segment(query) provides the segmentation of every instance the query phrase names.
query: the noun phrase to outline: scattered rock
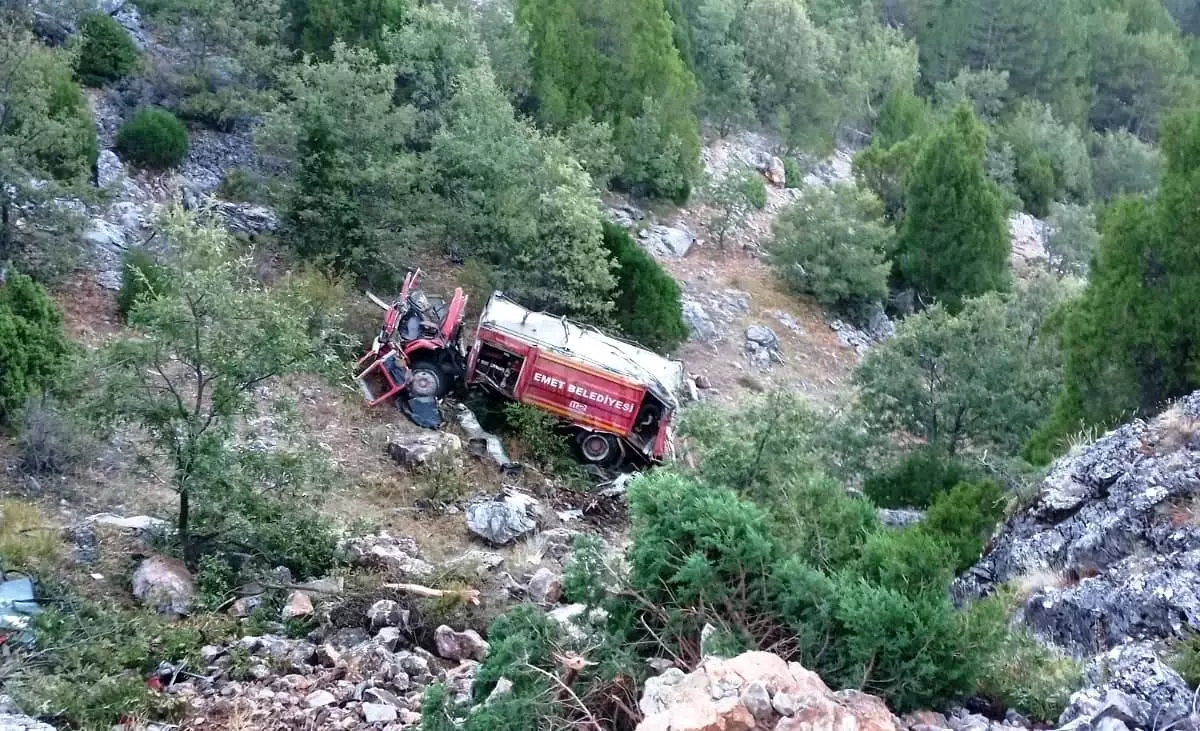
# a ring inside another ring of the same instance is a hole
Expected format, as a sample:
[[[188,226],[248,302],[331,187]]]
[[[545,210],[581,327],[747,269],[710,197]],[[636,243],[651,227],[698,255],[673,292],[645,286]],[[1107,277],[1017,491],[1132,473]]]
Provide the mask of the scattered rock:
[[[337,699],[331,692],[322,689],[314,691],[306,696],[304,702],[305,706],[309,708],[317,708],[331,705],[336,703]]]
[[[262,602],[262,595],[252,595],[238,598],[230,605],[227,612],[230,616],[237,618],[248,618]]]
[[[456,435],[445,432],[423,432],[412,434],[402,434],[394,435],[388,445],[388,452],[392,459],[403,466],[411,468],[425,464],[428,460],[436,455],[456,454],[462,450],[462,442]]]
[[[452,660],[482,660],[486,658],[490,646],[476,631],[469,629],[458,633],[448,626],[442,625],[435,629],[434,637],[438,652],[441,657]]]
[[[48,724],[43,723],[25,715],[5,713],[0,713],[0,731],[56,731],[54,727]]]
[[[381,724],[393,722],[397,720],[397,709],[395,706],[388,704],[366,702],[362,704],[361,709],[363,716],[365,722],[371,724]]]
[[[274,210],[266,206],[220,201],[216,205],[216,210],[224,219],[227,228],[232,232],[252,236],[277,232],[280,227],[279,216]]]
[[[83,522],[89,524],[106,526],[131,531],[140,536],[156,532],[166,527],[169,523],[162,519],[144,515],[124,517],[108,513],[100,513],[85,518]]]
[[[745,335],[747,342],[751,342],[770,350],[778,350],[779,346],[779,340],[777,335],[769,328],[765,326],[756,324],[751,326],[746,329]]]
[[[498,700],[511,694],[513,687],[512,681],[504,677],[500,677],[497,681],[492,691],[485,701],[485,705],[490,705]]]
[[[689,229],[681,224],[674,226],[653,225],[638,232],[638,237],[641,241],[643,247],[654,257],[660,259],[676,259],[684,257],[695,242],[695,237]]]
[[[768,720],[774,712],[771,696],[767,689],[765,684],[760,681],[754,681],[742,688],[739,698],[741,703],[757,720]]]
[[[296,618],[306,617],[312,615],[315,610],[313,603],[309,595],[302,591],[294,591],[289,594],[281,611],[281,619],[285,621]]]
[[[529,583],[527,590],[529,599],[535,603],[544,606],[557,604],[562,595],[562,578],[556,573],[546,568],[539,568],[534,574]]]
[[[499,570],[505,563],[504,557],[496,553],[486,551],[472,550],[463,555],[443,563],[442,567],[449,570],[470,572],[481,578],[485,577]]]
[[[913,525],[921,521],[924,517],[924,512],[916,510],[896,509],[883,509],[881,508],[876,511],[881,524],[887,527],[895,528],[899,528]]]
[[[563,630],[569,649],[582,649],[601,630],[609,615],[602,609],[596,608],[589,612],[585,604],[577,603],[558,607],[547,612],[547,617],[557,623]]]
[[[97,186],[102,189],[117,190],[122,189],[126,174],[124,165],[115,153],[111,150],[105,149],[100,152],[97,159]]]
[[[1018,268],[1030,268],[1043,263],[1049,258],[1045,244],[1050,228],[1044,221],[1025,213],[1013,213],[1008,219],[1011,248],[1011,263]]]
[[[769,183],[783,189],[786,185],[786,173],[783,161],[780,158],[771,156],[764,170],[761,170]]]
[[[342,544],[341,552],[347,561],[353,565],[368,568],[383,569],[393,576],[401,579],[424,580],[434,573],[434,567],[423,560],[418,546],[412,538],[405,536],[393,537],[385,532],[377,535],[370,535],[349,540]]]
[[[183,563],[176,559],[161,555],[154,555],[142,560],[134,572],[131,580],[133,596],[158,613],[169,616],[183,616],[189,614],[194,604],[196,591],[191,574]]]
[[[367,610],[367,619],[370,626],[373,630],[388,627],[398,627],[407,628],[409,620],[409,610],[401,607],[395,600],[378,600]]]
[[[537,521],[530,514],[531,507],[536,505],[537,501],[531,497],[514,491],[506,491],[500,498],[475,502],[469,505],[466,510],[467,527],[472,533],[493,545],[506,545],[531,534],[537,527]]]

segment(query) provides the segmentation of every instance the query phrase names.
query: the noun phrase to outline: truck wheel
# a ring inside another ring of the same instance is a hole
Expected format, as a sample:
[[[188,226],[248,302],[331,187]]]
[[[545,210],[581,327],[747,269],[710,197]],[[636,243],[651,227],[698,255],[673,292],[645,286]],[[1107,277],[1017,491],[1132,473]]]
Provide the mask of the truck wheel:
[[[449,390],[450,379],[439,364],[429,360],[416,360],[410,366],[410,378],[408,388],[409,394],[414,397],[443,398]]]
[[[577,438],[577,444],[582,458],[587,462],[601,466],[608,467],[616,464],[623,458],[623,448],[618,438],[611,434],[599,432],[580,431]]]

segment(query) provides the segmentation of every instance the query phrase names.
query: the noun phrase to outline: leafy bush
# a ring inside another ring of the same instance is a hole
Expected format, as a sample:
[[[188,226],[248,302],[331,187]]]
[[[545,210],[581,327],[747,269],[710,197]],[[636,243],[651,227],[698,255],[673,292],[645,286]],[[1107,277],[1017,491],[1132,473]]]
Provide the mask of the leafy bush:
[[[940,449],[927,447],[915,451],[907,456],[896,466],[871,476],[864,481],[863,493],[880,508],[924,508],[930,505],[934,498],[968,478],[967,471],[960,462],[948,456]]]
[[[749,178],[746,182],[745,197],[755,209],[761,210],[766,206],[767,200],[767,194],[766,185],[764,179],[761,175],[756,175]]]
[[[826,306],[846,306],[880,300],[887,295],[887,280],[891,267],[887,260],[893,245],[893,231],[883,220],[883,207],[873,194],[850,185],[837,185],[827,188],[815,186],[806,189],[799,201],[784,211],[774,224],[774,237],[770,247],[771,258],[782,278],[795,290],[812,295]]]
[[[1094,251],[1099,243],[1096,218],[1090,207],[1072,204],[1063,204],[1055,202],[1050,205],[1049,229],[1045,240],[1049,269],[1060,277],[1068,274],[1085,275]]]
[[[1143,141],[1129,131],[1118,129],[1093,136],[1091,144],[1092,168],[1096,196],[1099,201],[1109,201],[1123,194],[1143,195],[1152,193],[1157,189],[1162,172],[1163,162],[1161,154],[1156,146]]]
[[[559,430],[559,422],[552,416],[532,406],[513,402],[506,405],[504,411],[505,421],[510,434],[518,442],[521,453],[536,465],[544,469],[562,468],[571,464],[570,446],[568,440]]]
[[[260,176],[243,168],[234,167],[228,170],[223,178],[217,191],[217,195],[226,200],[237,202],[257,203],[262,201],[265,182]]]
[[[0,284],[0,422],[7,421],[23,405],[28,396],[42,393],[52,386],[67,364],[71,350],[63,330],[62,317],[42,287],[25,275],[9,273],[5,281]]]
[[[950,551],[952,566],[956,572],[964,571],[978,560],[984,546],[1004,512],[1005,503],[1002,489],[992,481],[982,480],[974,482],[961,482],[948,491],[934,497],[924,518],[920,524],[920,529],[934,537]]]
[[[151,252],[141,249],[130,249],[122,256],[122,283],[116,298],[118,310],[122,318],[128,320],[130,314],[136,305],[144,299],[166,295],[172,291],[171,271],[157,260]]]
[[[188,135],[185,126],[169,112],[160,108],[144,107],[137,110],[133,117],[122,125],[117,138],[117,148],[132,162],[149,168],[164,169],[177,165],[183,161],[188,151]]]
[[[28,398],[22,411],[17,441],[22,469],[29,474],[63,474],[71,472],[89,460],[95,449],[95,442],[75,414],[65,409],[51,395]]]
[[[1024,630],[1008,634],[1000,646],[986,662],[977,689],[978,695],[996,700],[1039,721],[1055,724],[1067,706],[1071,695],[1083,686],[1083,673],[1079,662],[1053,648],[1043,645]],[[1198,677],[1189,681],[1194,685]]]
[[[153,615],[120,610],[94,602],[77,599],[66,599],[63,608],[53,605],[32,620],[36,646],[43,649],[42,663],[29,663],[5,686],[20,707],[33,715],[54,717],[73,728],[107,728],[131,717],[167,721],[178,718],[186,707],[178,698],[151,689],[144,680],[162,662],[188,661],[188,667],[204,667],[197,653],[203,645],[223,640],[232,629],[224,620],[209,620],[205,623],[174,624]]]
[[[833,574],[809,565],[807,552],[788,547],[786,530],[772,531],[773,522],[761,510],[723,489],[713,488],[681,476],[659,472],[634,481],[629,491],[633,543],[629,580],[637,598],[633,609],[616,607],[611,614],[619,625],[625,616],[629,641],[665,643],[666,651],[690,659],[699,651],[694,642],[705,622],[728,628],[728,641],[763,648],[786,640],[799,660],[833,684],[864,689],[884,697],[901,711],[971,692],[984,662],[1004,631],[1004,617],[985,606],[957,613],[945,594],[951,571],[929,537],[915,533],[872,537],[856,562]]]
[[[646,346],[659,351],[669,351],[681,343],[688,336],[688,329],[683,321],[678,284],[658,263],[633,241],[626,230],[618,225],[606,222],[604,226],[604,245],[618,265],[616,307],[614,316],[618,325],[625,334]]]
[[[247,555],[269,567],[285,566],[297,577],[323,577],[335,565],[338,535],[332,521],[298,500],[298,496],[282,495],[276,496],[264,495],[252,487],[235,487],[218,502],[206,505],[197,510],[195,520],[199,533],[217,535],[210,545],[211,552],[235,555]]]
[[[236,589],[236,572],[225,558],[214,554],[210,554],[201,557],[195,573],[195,584],[197,589],[198,605],[208,611],[217,611],[225,605]]]
[[[800,188],[803,184],[805,174],[799,163],[792,158],[788,157],[783,160],[785,173],[785,187],[791,189]]]
[[[1173,668],[1183,677],[1190,687],[1200,687],[1200,633],[1190,632],[1177,648],[1172,663]]]
[[[131,73],[136,67],[138,60],[138,51],[127,31],[111,16],[101,11],[91,11],[83,15],[80,20],[81,44],[76,61],[76,71],[82,81],[89,86],[100,86],[109,81],[117,80]]]

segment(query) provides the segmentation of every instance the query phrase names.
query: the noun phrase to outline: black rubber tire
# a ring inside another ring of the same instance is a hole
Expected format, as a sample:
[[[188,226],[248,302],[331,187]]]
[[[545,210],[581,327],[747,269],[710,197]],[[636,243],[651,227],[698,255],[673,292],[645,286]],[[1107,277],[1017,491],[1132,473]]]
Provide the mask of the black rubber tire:
[[[582,461],[602,467],[612,467],[624,460],[624,448],[619,438],[612,434],[585,430],[580,430],[576,437],[576,446]]]
[[[408,389],[410,395],[416,397],[425,397],[442,398],[448,393],[450,386],[450,378],[440,364],[435,361],[426,359],[417,359],[410,364],[410,377]]]

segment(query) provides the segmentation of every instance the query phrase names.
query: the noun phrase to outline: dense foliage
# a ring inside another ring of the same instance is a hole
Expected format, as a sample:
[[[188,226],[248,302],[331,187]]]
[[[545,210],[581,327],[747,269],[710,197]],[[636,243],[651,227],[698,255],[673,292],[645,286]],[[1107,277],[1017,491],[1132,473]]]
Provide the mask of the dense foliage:
[[[133,309],[141,300],[161,296],[169,292],[171,287],[171,272],[148,251],[139,249],[127,251],[122,258],[122,274],[121,285],[116,298],[118,311],[122,318],[128,319]]]
[[[188,135],[185,126],[167,110],[150,107],[145,107],[138,110],[131,119],[121,126],[117,139],[117,147],[125,157],[134,163],[151,169],[164,169],[176,166],[184,160],[188,150]]]
[[[898,242],[898,269],[906,284],[922,295],[942,303],[952,311],[958,310],[965,298],[1008,288],[1009,244],[1003,211],[996,187],[984,174],[985,130],[968,107],[959,106],[945,125],[927,139],[913,164],[905,192],[905,216]]]
[[[617,266],[617,279],[614,318],[621,331],[635,341],[659,351],[671,351],[688,336],[688,329],[683,320],[680,302],[680,288],[676,281],[619,226],[606,222],[604,226],[604,244]]]
[[[0,283],[0,422],[5,422],[23,406],[28,396],[38,395],[51,386],[69,364],[70,347],[64,334],[62,317],[41,286],[25,275],[11,272]]]
[[[886,298],[890,266],[886,259],[892,252],[894,233],[883,219],[883,206],[872,193],[850,185],[805,188],[799,201],[784,211],[775,222],[769,255],[783,280],[798,292],[810,294],[823,304],[847,309]]]
[[[1110,423],[1129,414],[1152,412],[1169,399],[1185,394],[1199,386],[1196,353],[1200,336],[1194,315],[1200,295],[1200,254],[1195,233],[1199,221],[1194,201],[1200,187],[1200,116],[1183,114],[1173,117],[1164,129],[1163,144],[1166,166],[1156,199],[1128,198],[1118,200],[1104,215],[1099,245],[1085,292],[1066,314],[1061,330],[1066,363],[1065,386],[1052,418],[1041,431],[1029,454],[1044,459],[1063,447],[1065,438],[1084,426]]]
[[[82,39],[75,65],[76,71],[83,82],[91,86],[99,86],[106,82],[119,79],[131,73],[135,68],[138,61],[138,51],[126,30],[106,12],[93,11],[84,14],[79,24]]]

